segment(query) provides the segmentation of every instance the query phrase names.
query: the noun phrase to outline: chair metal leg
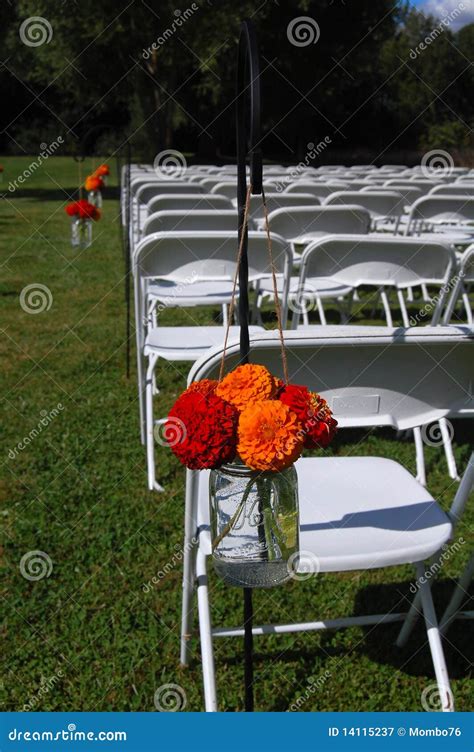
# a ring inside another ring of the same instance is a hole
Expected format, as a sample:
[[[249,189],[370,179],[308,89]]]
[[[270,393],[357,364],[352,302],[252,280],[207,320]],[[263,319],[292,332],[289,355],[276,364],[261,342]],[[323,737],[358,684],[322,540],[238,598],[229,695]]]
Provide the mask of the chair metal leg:
[[[468,325],[473,325],[473,318],[471,305],[468,293],[465,290],[462,294],[462,300],[465,310]]]
[[[140,435],[141,443],[144,444],[146,440],[145,435],[146,431],[145,427],[146,423],[145,414],[145,371],[143,363],[143,357],[141,351],[137,348],[137,377],[138,383],[139,405]]]
[[[474,576],[474,553],[470,559],[455,588],[450,601],[440,621],[439,629],[443,636],[446,634],[460,607],[467,594],[468,589],[471,581]]]
[[[189,642],[192,630],[194,611],[193,595],[196,578],[196,565],[197,525],[193,501],[196,497],[198,480],[196,471],[186,470],[186,495],[184,529],[183,560],[182,604],[180,661],[183,666],[189,665]]]
[[[451,437],[446,418],[439,419],[439,423],[448,469],[450,477],[455,480],[460,480],[457,470],[456,463],[452,447]]]
[[[388,327],[393,327],[393,321],[391,311],[387,294],[385,290],[381,288],[380,295],[384,309],[385,314]]]
[[[434,607],[429,581],[424,577],[425,567],[423,562],[417,563],[417,573],[425,623],[431,653],[440,697],[441,707],[442,712],[454,712],[454,707],[453,696],[451,691],[449,677],[445,660],[441,638]]]
[[[228,323],[228,309],[227,304],[222,304],[222,322],[224,327],[227,327]]]
[[[417,471],[416,480],[424,486],[426,486],[426,473],[424,453],[424,446],[421,433],[421,427],[414,427],[413,432],[414,439],[415,443],[416,453],[416,459]]]
[[[146,445],[147,466],[148,480],[148,486],[150,490],[163,491],[163,487],[156,481],[155,469],[154,446],[154,429],[153,406],[153,372],[157,358],[151,354],[146,374],[145,397],[146,423],[145,431]]]
[[[318,312],[320,319],[322,325],[327,325],[327,322],[323,305],[321,298],[318,296],[316,296],[316,301]]]
[[[211,622],[208,591],[208,584],[205,555],[199,549],[196,560],[197,578],[197,588],[199,619],[202,665],[204,687],[205,707],[206,712],[217,712],[217,700],[213,649],[211,627]]]
[[[251,318],[252,322],[258,325],[263,325],[261,313],[261,307],[264,297],[262,293],[257,289],[255,296],[254,303],[252,307],[251,314]]]
[[[397,297],[399,302],[401,313],[402,318],[403,326],[408,328],[410,326],[408,314],[402,290],[397,290]]]
[[[428,291],[426,283],[422,283],[421,285],[422,297],[424,302],[427,303],[431,302],[431,298]]]

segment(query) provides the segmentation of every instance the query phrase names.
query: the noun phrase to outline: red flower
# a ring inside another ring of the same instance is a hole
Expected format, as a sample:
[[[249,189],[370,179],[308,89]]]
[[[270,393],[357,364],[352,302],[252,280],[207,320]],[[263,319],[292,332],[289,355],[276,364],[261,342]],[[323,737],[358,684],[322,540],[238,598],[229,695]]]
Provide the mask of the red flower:
[[[188,387],[184,393],[189,393],[193,392],[203,394],[203,395],[214,394],[215,391],[219,382],[217,380],[207,379],[203,379],[193,383]]]
[[[300,421],[304,424],[308,416],[310,408],[311,394],[309,390],[306,386],[287,384],[289,385],[284,385],[278,396],[278,399],[288,406],[297,416]]]
[[[236,452],[238,412],[234,407],[215,395],[206,385],[200,391],[195,383],[177,399],[170,411],[163,434],[168,438],[168,444],[181,463],[190,469],[198,470],[215,468],[233,459]]]
[[[84,199],[80,199],[67,205],[65,208],[66,213],[70,216],[74,216],[80,219],[91,219],[95,221],[100,219],[101,213],[95,206]]]
[[[304,440],[304,446],[310,449],[327,447],[334,437],[337,429],[337,421],[333,418],[332,413],[326,401],[316,393],[309,391],[306,386],[296,385],[285,385],[281,391],[278,398],[292,410],[303,424]]]
[[[333,415],[326,401],[321,396],[316,393],[311,393],[311,399],[310,414],[305,426],[307,433],[304,445],[308,448],[326,448],[335,436],[338,424]]]

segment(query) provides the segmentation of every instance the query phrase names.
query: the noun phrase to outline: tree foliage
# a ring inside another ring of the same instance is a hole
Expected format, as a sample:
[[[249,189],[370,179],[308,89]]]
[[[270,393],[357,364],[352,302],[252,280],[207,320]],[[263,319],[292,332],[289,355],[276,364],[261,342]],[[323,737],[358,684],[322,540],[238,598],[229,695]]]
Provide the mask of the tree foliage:
[[[215,157],[234,154],[234,106],[236,50],[241,18],[252,17],[257,27],[261,56],[265,153],[286,161],[302,157],[308,145],[329,137],[332,149],[347,150],[365,146],[382,159],[388,149],[420,147],[447,138],[469,147],[474,119],[473,82],[474,24],[455,33],[447,26],[436,32],[440,21],[392,0],[362,0],[356,4],[336,0],[198,0],[179,10],[168,0],[19,0],[0,5],[0,37],[5,53],[0,85],[4,106],[3,149],[31,151],[62,134],[71,150],[86,133],[88,149],[105,136],[118,142],[128,134],[146,157],[170,147]],[[53,38],[38,47],[25,44],[20,37],[20,26],[33,16],[47,19]],[[318,24],[314,41],[308,44],[295,44],[290,38],[290,24],[301,17],[308,17]],[[429,37],[431,41],[420,51],[419,44]]]

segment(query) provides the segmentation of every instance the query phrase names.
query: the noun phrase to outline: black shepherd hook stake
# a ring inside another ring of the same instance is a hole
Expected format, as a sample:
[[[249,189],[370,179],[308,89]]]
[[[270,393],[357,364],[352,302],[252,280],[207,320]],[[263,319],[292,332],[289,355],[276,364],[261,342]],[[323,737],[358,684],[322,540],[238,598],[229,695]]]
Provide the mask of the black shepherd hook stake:
[[[238,49],[236,108],[237,174],[238,235],[239,247],[242,241],[242,249],[239,275],[240,363],[247,363],[249,359],[249,310],[248,287],[248,230],[244,223],[247,188],[246,163],[249,157],[251,193],[259,196],[262,192],[262,157],[260,148],[261,130],[260,68],[256,34],[252,22],[246,18],[242,23]],[[252,590],[244,587],[244,599],[245,711],[252,712],[254,708],[253,685],[253,619]],[[250,131],[248,134],[246,101],[248,90],[250,97]],[[247,74],[250,80],[247,86]]]

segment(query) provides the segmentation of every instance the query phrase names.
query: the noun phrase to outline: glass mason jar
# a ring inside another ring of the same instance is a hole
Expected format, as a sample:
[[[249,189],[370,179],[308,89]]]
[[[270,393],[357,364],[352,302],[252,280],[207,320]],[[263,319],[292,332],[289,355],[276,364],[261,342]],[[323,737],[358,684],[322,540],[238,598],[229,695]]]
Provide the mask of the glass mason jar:
[[[98,191],[89,191],[88,194],[88,198],[87,200],[92,204],[98,208],[102,208],[102,194],[100,190],[96,190]]]
[[[240,463],[232,463],[210,472],[210,511],[213,557],[215,570],[228,584],[243,587],[270,587],[281,584],[291,577],[299,547],[299,519],[297,477],[294,465],[280,472],[265,472],[255,471]]]
[[[88,248],[92,242],[92,220],[73,218],[71,225],[71,245],[74,247],[79,247],[83,249]]]

